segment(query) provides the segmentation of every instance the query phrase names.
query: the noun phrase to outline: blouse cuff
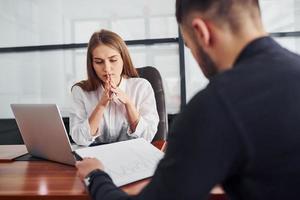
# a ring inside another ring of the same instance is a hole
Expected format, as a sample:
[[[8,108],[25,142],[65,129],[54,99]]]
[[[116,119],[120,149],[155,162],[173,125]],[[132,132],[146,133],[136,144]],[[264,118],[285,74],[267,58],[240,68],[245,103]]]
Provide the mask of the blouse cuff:
[[[127,131],[128,136],[136,138],[141,137],[141,136],[145,129],[146,125],[147,125],[145,119],[144,121],[143,117],[140,117],[139,121],[134,132],[133,133],[131,129],[129,124]]]

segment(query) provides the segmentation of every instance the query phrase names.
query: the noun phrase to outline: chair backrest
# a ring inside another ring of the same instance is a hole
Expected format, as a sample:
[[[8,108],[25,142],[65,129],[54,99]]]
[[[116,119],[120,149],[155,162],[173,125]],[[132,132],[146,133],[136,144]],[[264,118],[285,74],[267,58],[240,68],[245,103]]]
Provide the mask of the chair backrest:
[[[138,73],[140,77],[145,79],[149,81],[154,91],[156,102],[156,104],[159,116],[159,123],[157,132],[153,140],[154,141],[161,140],[165,140],[166,138],[168,127],[167,115],[166,111],[165,98],[162,80],[161,76],[159,72],[156,68],[150,66],[146,66],[146,67],[137,68]]]

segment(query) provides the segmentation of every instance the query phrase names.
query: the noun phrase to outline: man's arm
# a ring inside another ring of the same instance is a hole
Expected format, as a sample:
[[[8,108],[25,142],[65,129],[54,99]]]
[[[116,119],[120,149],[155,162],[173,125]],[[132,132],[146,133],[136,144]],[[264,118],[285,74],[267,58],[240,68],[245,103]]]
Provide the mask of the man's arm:
[[[165,156],[161,161],[151,181],[139,195],[131,197],[128,196],[113,184],[110,178],[104,172],[99,174],[93,178],[90,189],[91,195],[94,199],[105,199],[109,200],[118,199],[141,199],[145,200],[156,199],[204,199],[208,196],[211,189],[217,184],[221,183],[231,176],[238,172],[241,166],[243,153],[244,154],[238,131],[233,120],[230,115],[230,113],[215,93],[210,89],[206,89],[195,97],[179,117],[175,120],[174,125],[169,133],[168,146]]]

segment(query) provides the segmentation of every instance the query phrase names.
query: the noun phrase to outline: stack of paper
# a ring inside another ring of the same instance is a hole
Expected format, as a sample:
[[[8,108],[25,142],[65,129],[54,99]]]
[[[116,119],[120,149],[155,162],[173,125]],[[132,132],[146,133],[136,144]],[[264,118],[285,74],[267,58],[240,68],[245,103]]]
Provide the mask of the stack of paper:
[[[16,158],[25,154],[29,152],[27,150],[25,146],[26,145],[0,145],[0,161],[11,161]]]
[[[108,173],[116,185],[120,186],[149,177],[153,175],[157,165],[161,158],[163,157],[164,153],[159,150],[151,144],[145,140],[141,138],[109,144],[85,148],[76,150],[77,153],[82,157],[93,157],[99,159],[103,163],[104,167],[104,171]]]

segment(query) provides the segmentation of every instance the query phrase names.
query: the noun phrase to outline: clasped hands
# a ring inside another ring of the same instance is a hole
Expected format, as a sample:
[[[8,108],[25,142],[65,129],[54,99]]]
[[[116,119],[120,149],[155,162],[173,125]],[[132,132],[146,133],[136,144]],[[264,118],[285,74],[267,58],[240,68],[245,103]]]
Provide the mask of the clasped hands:
[[[118,87],[117,86],[112,80],[110,75],[107,75],[107,78],[105,83],[104,84],[104,91],[102,96],[100,100],[100,104],[104,106],[106,106],[108,105],[110,101],[114,101],[118,100],[124,104],[126,105],[129,101],[128,96]]]

